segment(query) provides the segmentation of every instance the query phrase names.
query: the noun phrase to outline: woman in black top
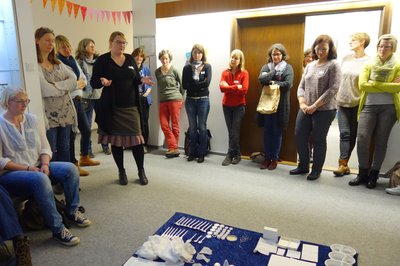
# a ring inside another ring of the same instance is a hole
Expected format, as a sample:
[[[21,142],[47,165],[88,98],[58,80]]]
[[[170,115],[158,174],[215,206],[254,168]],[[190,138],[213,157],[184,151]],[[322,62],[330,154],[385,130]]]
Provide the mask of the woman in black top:
[[[122,186],[128,183],[123,161],[123,147],[132,147],[132,152],[136,162],[140,183],[145,186],[148,182],[144,169],[144,152],[143,148],[144,140],[142,134],[139,105],[139,96],[138,85],[142,83],[149,84],[153,84],[149,77],[141,77],[134,59],[131,55],[124,53],[127,42],[124,33],[116,31],[112,33],[109,39],[110,51],[100,56],[94,64],[92,78],[90,84],[94,89],[103,87],[102,95],[96,108],[96,121],[98,125],[99,143],[104,144],[110,143],[113,156],[119,170],[119,181]]]
[[[209,93],[209,85],[211,81],[212,73],[210,64],[206,63],[206,57],[204,47],[199,44],[195,44],[192,49],[189,63],[183,68],[182,83],[183,89],[187,90],[187,95],[185,103],[185,106],[189,122],[189,132],[190,146],[189,155],[187,159],[188,161],[192,161],[197,157],[197,162],[200,163],[204,162],[204,157],[207,152],[207,144],[208,136],[206,123],[210,108]]]

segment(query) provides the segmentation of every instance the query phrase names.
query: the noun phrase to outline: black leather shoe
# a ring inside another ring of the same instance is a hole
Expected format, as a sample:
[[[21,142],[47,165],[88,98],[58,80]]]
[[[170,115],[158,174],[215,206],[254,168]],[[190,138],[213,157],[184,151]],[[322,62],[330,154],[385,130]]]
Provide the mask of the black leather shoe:
[[[309,173],[309,170],[302,169],[298,167],[294,169],[289,172],[291,176],[292,175],[296,175],[305,174]]]
[[[319,178],[320,178],[320,172],[317,172],[313,171],[307,176],[307,180],[315,180]]]
[[[359,174],[354,179],[350,180],[348,184],[351,186],[357,186],[363,183],[367,183],[368,181],[368,169],[360,168],[359,169]]]
[[[204,156],[199,156],[197,160],[198,163],[203,163],[204,161]]]
[[[148,180],[146,176],[145,171],[144,169],[140,169],[138,172],[139,180],[141,184],[142,185],[146,185],[148,184]]]
[[[127,176],[125,170],[119,170],[119,181],[120,185],[127,185],[128,183]]]
[[[187,161],[191,161],[195,160],[195,156],[189,155],[187,159]]]
[[[378,178],[379,178],[379,171],[377,170],[371,170],[369,175],[368,180],[366,187],[370,189],[372,189],[376,187]]]

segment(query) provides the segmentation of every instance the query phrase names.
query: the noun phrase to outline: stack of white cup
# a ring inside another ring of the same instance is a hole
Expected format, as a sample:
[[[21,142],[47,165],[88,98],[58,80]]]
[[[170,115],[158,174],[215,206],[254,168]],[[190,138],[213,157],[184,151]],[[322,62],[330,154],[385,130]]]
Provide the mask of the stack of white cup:
[[[355,262],[354,256],[356,253],[355,249],[349,246],[338,244],[334,244],[330,246],[330,247],[332,251],[327,255],[329,255],[329,259],[325,261],[325,265],[328,266],[352,266]]]

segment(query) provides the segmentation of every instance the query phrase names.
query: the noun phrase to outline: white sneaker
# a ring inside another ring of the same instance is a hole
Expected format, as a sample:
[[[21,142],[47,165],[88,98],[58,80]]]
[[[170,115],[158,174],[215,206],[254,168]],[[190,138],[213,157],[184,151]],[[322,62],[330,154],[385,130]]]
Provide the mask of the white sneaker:
[[[396,186],[398,187],[390,188],[386,188],[385,192],[392,195],[396,195],[400,196],[400,186]]]

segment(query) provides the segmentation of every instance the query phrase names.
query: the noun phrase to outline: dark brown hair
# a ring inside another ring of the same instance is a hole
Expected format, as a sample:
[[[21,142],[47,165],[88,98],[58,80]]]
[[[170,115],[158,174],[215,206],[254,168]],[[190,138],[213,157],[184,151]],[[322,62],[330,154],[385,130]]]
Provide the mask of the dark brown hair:
[[[326,43],[329,45],[328,60],[336,59],[337,57],[337,52],[333,41],[331,37],[327,35],[321,35],[317,37],[312,46],[313,57],[315,58],[319,58],[318,57],[315,51],[316,46],[322,43]]]

